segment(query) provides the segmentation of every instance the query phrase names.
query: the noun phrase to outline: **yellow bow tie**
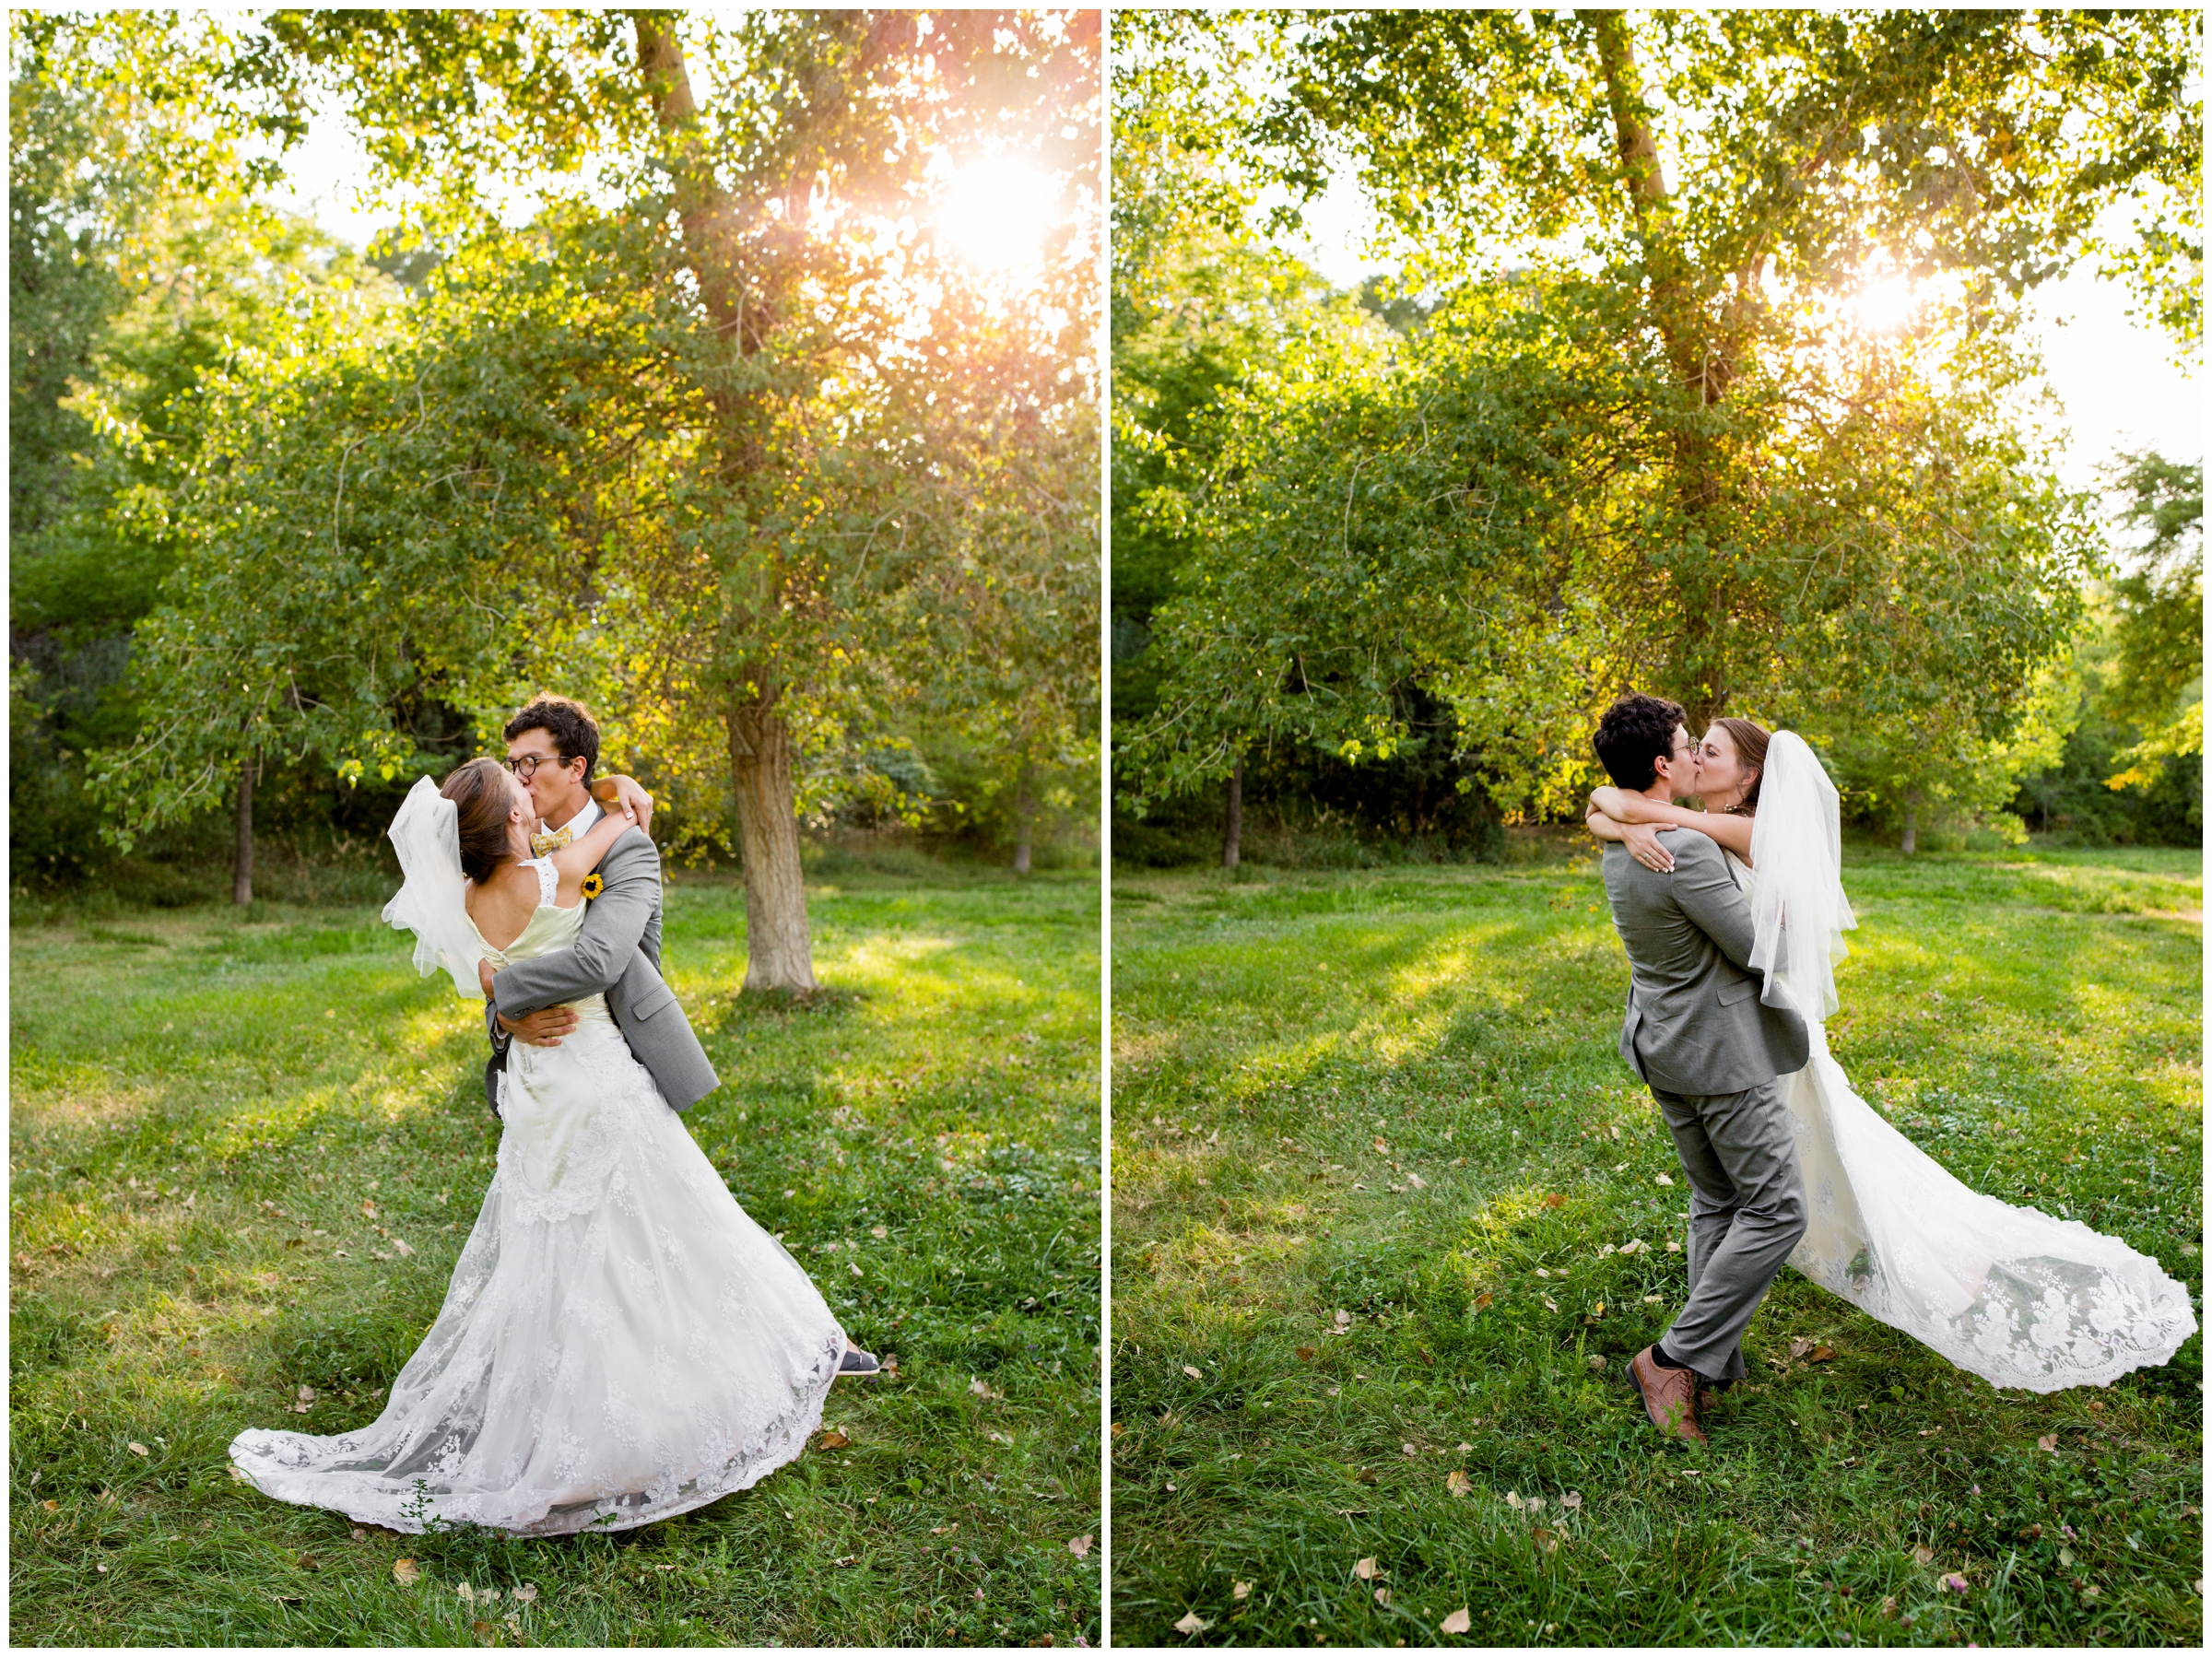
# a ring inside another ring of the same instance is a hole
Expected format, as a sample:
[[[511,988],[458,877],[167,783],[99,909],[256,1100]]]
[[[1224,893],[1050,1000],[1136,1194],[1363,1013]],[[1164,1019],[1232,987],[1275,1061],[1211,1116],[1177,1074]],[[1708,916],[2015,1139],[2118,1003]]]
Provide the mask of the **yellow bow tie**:
[[[532,834],[530,843],[534,856],[542,857],[571,843],[572,837],[571,826],[565,826],[558,829]]]

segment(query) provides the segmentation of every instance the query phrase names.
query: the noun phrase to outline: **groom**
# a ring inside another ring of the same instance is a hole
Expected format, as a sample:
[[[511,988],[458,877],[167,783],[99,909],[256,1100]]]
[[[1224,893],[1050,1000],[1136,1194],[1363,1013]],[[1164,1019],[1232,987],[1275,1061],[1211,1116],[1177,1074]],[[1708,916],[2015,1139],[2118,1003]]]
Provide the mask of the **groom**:
[[[492,972],[488,962],[479,963],[493,1052],[486,1072],[487,1092],[495,1111],[511,1038],[535,1045],[555,1045],[578,1024],[571,1002],[603,993],[619,1031],[671,1105],[681,1111],[715,1088],[719,1079],[660,970],[662,891],[657,847],[643,832],[620,836],[594,873],[601,879],[574,945]],[[618,803],[651,803],[635,783],[622,778],[588,785],[600,748],[596,723],[581,704],[564,698],[542,695],[513,715],[505,728],[509,767],[528,789],[541,820],[531,848],[540,857],[588,831],[602,813],[594,792],[613,793]]]
[[[1703,1443],[1696,1417],[1698,1382],[1724,1386],[1746,1376],[1739,1337],[1806,1226],[1806,1203],[1790,1115],[1776,1079],[1808,1062],[1808,1033],[1795,1011],[1766,1005],[1750,958],[1755,925],[1716,843],[1695,832],[1677,834],[1671,872],[1653,872],[1615,841],[1606,845],[1602,870],[1615,922],[1632,968],[1620,1052],[1660,1106],[1691,1188],[1688,1301],[1666,1333],[1631,1360],[1630,1371],[1653,1423],[1666,1435]],[[1641,694],[1618,700],[1602,718],[1593,744],[1614,785],[1663,802],[1690,793],[1692,746],[1678,704]]]

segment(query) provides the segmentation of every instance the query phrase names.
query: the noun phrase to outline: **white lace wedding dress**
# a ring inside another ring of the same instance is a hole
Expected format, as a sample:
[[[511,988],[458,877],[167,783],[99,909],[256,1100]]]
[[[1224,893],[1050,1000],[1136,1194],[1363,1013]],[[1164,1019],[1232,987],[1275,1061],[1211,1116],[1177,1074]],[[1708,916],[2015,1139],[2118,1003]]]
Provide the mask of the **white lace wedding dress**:
[[[502,1127],[494,1176],[431,1330],[393,1382],[385,1409],[371,1426],[332,1437],[254,1428],[230,1444],[232,1463],[266,1495],[406,1532],[466,1522],[528,1535],[630,1528],[697,1508],[750,1485],[799,1454],[817,1426],[847,1341],[805,1269],[742,1210],[623,1040],[600,995],[576,1005],[582,1024],[556,1048],[511,1047],[500,1099]],[[475,942],[496,967],[569,946],[581,927],[585,905],[559,909],[550,861],[538,864],[544,897],[522,935],[503,952]]]
[[[2083,1224],[1976,1193],[1923,1151],[1857,1095],[1827,1047],[1823,1020],[1836,1006],[1831,966],[1844,952],[1841,932],[1855,925],[1840,885],[1840,829],[1835,792],[1812,750],[1791,732],[1771,737],[1754,829],[1753,867],[1728,858],[1755,915],[1754,963],[1768,970],[1767,1000],[1787,996],[1807,1020],[1812,1059],[1803,1070],[1783,1078],[1808,1199],[1809,1228],[1789,1262],[1810,1279],[1994,1384],[2042,1393],[2108,1382],[2131,1369],[2164,1364],[2198,1326],[2187,1290],[2151,1259]]]

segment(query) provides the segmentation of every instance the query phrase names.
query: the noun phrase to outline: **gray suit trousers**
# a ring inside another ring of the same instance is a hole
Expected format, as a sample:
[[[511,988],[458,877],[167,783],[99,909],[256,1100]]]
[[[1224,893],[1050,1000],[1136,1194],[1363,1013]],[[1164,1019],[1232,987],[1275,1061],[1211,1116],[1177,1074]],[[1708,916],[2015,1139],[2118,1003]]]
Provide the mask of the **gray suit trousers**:
[[[1661,1341],[1668,1354],[1711,1381],[1734,1381],[1747,1374],[1739,1342],[1758,1306],[1807,1227],[1807,1203],[1796,1153],[1794,1124],[1777,1080],[1771,1078],[1744,1092],[1688,1097],[1653,1087],[1691,1187],[1687,1303]]]

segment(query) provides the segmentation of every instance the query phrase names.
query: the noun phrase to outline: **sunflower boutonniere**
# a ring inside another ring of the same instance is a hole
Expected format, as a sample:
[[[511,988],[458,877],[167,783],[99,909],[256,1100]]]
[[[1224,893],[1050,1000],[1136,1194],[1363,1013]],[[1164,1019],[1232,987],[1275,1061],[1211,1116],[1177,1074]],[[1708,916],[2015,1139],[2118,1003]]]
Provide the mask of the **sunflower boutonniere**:
[[[586,876],[581,883],[581,891],[583,899],[587,901],[596,899],[604,890],[604,882],[599,873],[594,872]]]

